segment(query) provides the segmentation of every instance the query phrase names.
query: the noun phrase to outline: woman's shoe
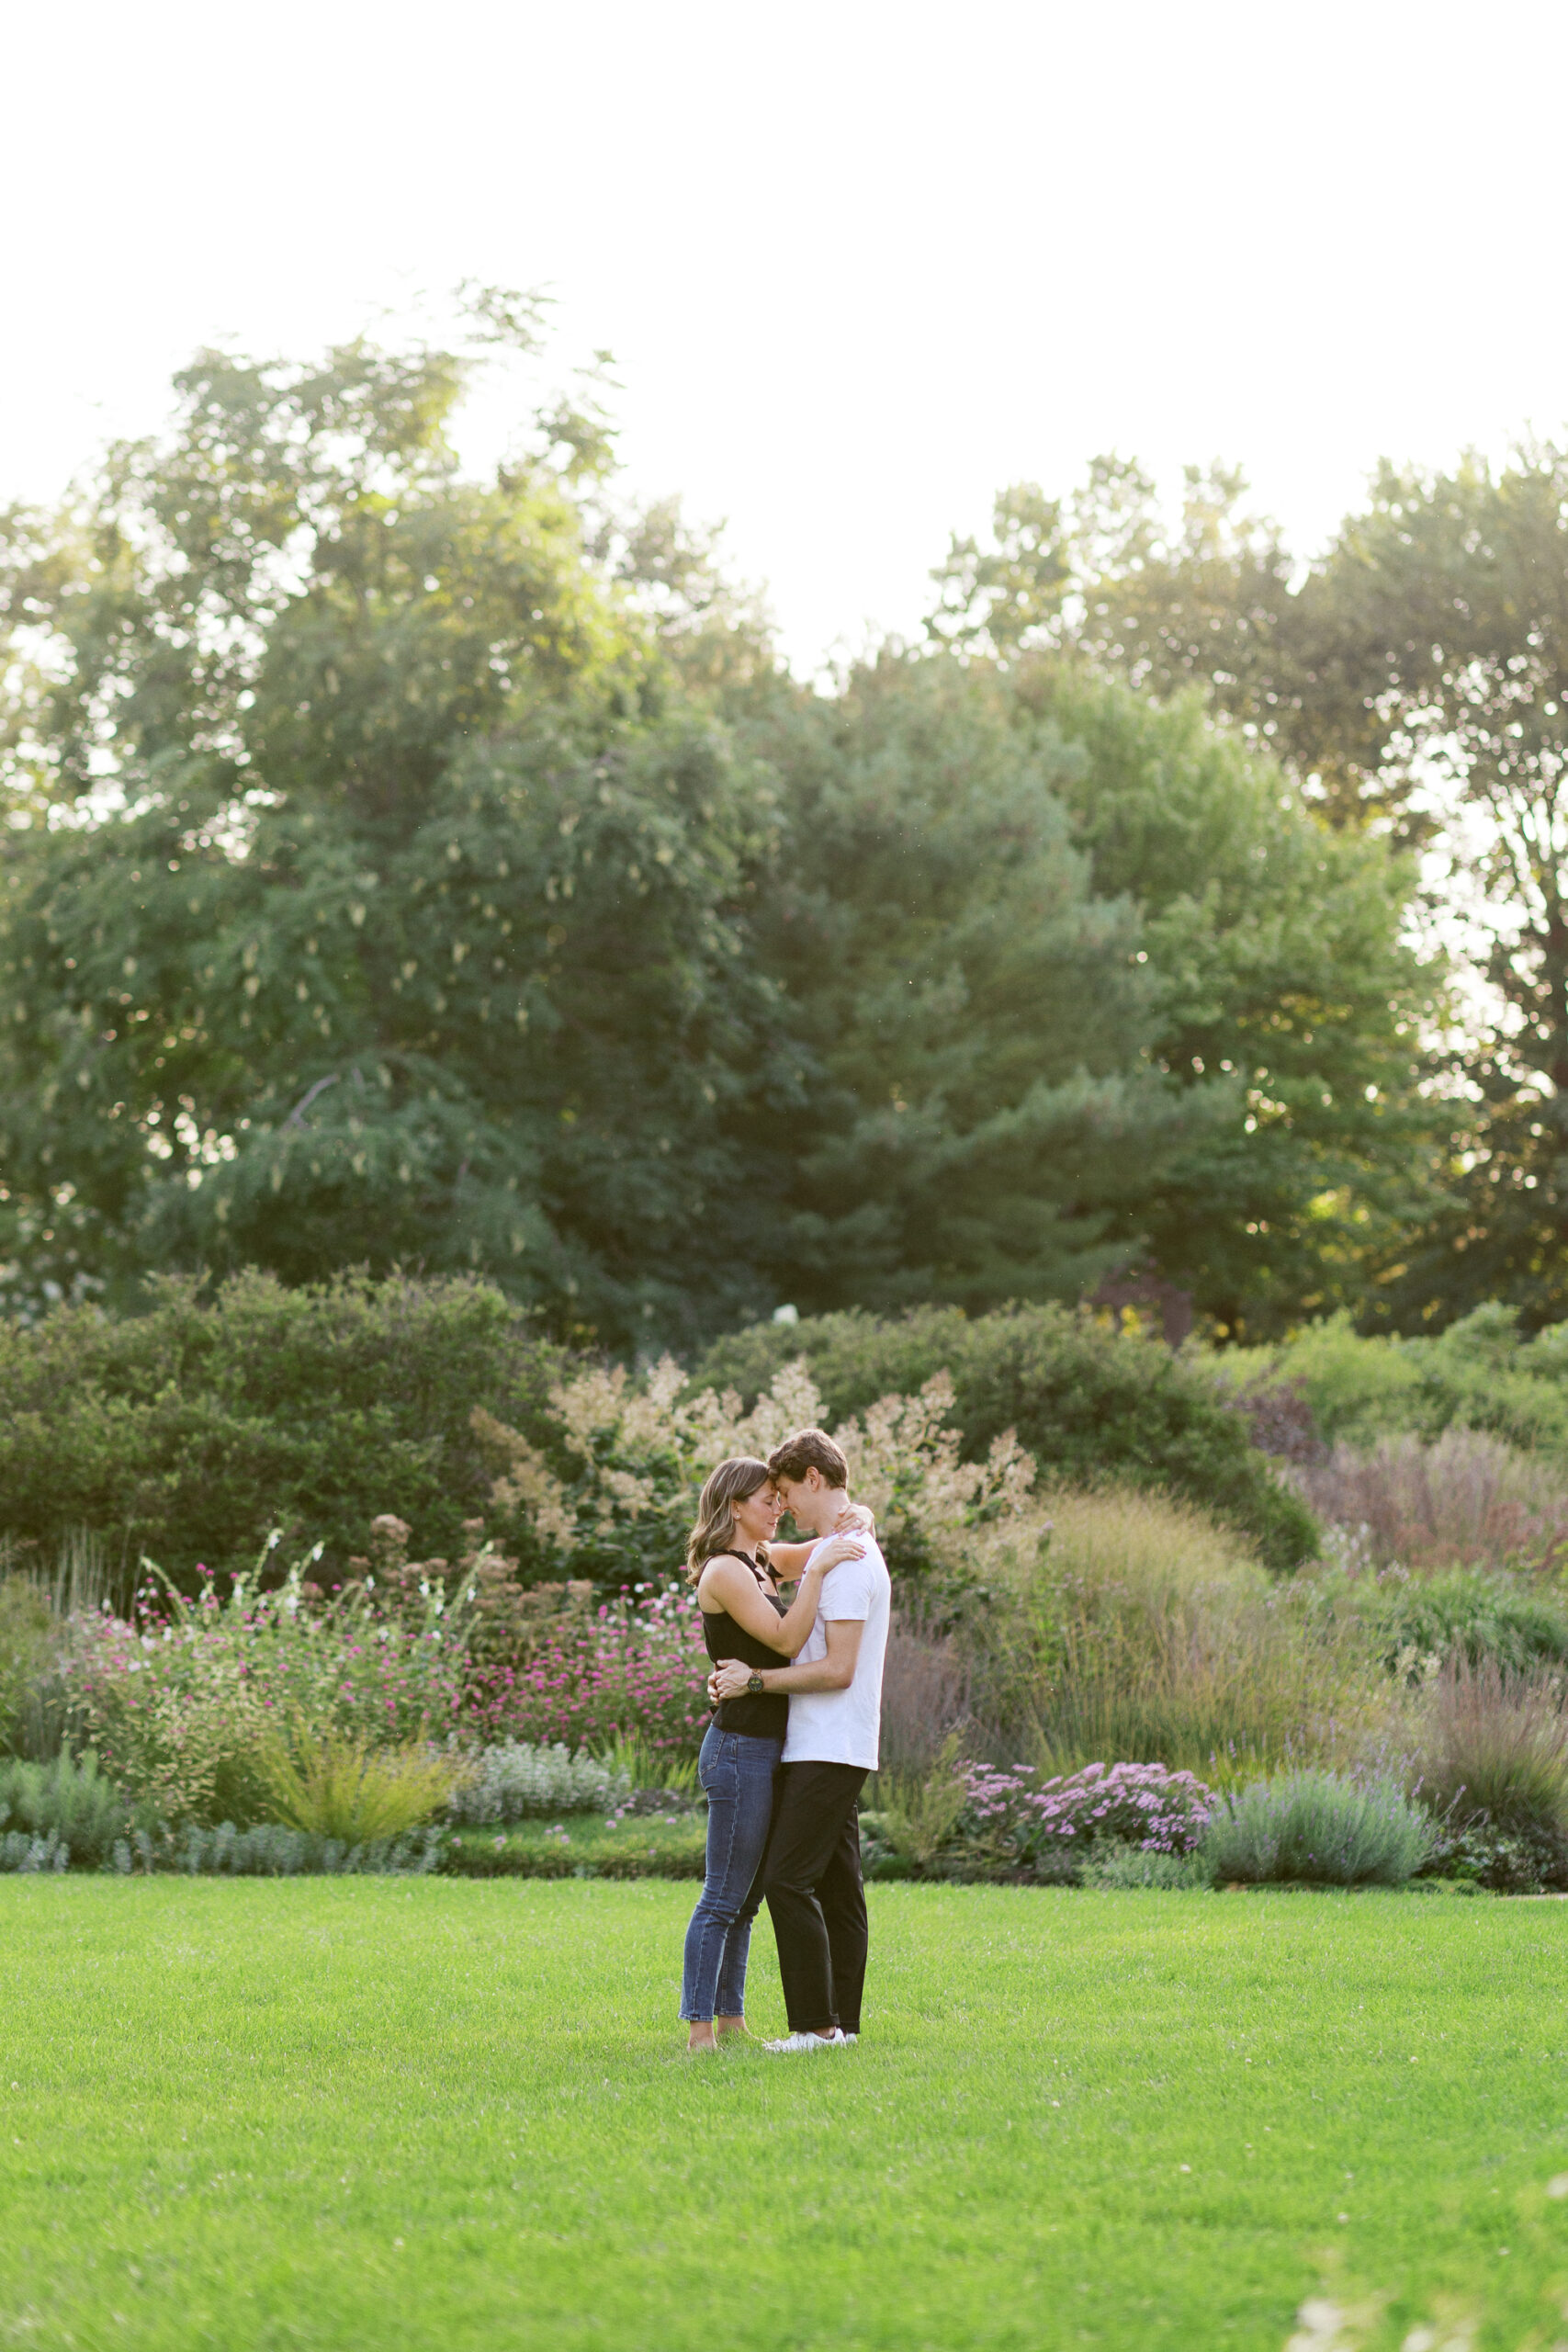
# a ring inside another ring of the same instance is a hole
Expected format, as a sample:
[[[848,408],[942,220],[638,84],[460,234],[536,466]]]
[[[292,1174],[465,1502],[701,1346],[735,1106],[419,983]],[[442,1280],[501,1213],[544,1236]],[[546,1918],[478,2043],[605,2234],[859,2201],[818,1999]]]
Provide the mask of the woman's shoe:
[[[763,2049],[773,2054],[784,2054],[832,2049],[845,2044],[846,2037],[836,2028],[831,2037],[824,2037],[814,2032],[792,2033],[783,2038],[763,2042]]]

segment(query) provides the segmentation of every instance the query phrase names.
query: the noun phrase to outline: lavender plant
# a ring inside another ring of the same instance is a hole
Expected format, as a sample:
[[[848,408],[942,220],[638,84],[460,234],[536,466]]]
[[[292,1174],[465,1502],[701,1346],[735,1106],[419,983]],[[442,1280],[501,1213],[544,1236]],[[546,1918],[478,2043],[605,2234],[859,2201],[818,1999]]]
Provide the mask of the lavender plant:
[[[626,1774],[583,1752],[573,1754],[562,1741],[546,1747],[508,1739],[480,1751],[468,1780],[456,1791],[449,1810],[455,1823],[479,1824],[585,1812],[609,1812],[629,1793],[630,1781]]]
[[[1215,1805],[1202,1839],[1201,1857],[1213,1879],[1224,1883],[1402,1884],[1418,1871],[1433,1852],[1438,1832],[1430,1816],[1390,1779],[1359,1782],[1325,1770],[1305,1769],[1256,1782]]]

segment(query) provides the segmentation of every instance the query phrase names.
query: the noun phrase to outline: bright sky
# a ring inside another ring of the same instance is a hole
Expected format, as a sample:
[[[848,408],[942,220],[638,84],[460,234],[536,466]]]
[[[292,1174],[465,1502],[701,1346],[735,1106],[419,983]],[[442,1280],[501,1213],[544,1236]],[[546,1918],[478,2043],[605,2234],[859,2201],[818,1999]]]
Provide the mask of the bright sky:
[[[1099,449],[1136,453],[1173,484],[1184,459],[1234,458],[1305,550],[1330,530],[1381,452],[1430,462],[1568,425],[1568,310],[1561,285],[1567,10],[1515,0],[1287,0],[1145,5],[858,0],[537,6],[537,0],[269,0],[266,7],[86,0],[67,8],[9,2],[0,498],[52,496],[105,438],[157,425],[170,373],[203,341],[300,356],[468,279],[552,290],[560,369],[604,345],[616,355],[629,487],[648,495],[680,490],[694,517],[727,520],[732,566],[768,586],[788,650],[805,671],[878,628],[914,628],[950,529],[981,529],[997,486],[1024,477],[1066,490]]]

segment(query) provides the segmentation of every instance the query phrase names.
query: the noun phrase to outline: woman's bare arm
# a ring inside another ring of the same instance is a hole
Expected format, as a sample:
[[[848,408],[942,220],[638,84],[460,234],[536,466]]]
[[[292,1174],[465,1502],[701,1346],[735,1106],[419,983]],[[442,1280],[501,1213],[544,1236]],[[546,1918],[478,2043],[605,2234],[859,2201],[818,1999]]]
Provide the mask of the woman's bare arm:
[[[786,1658],[793,1658],[807,1639],[816,1618],[825,1566],[814,1566],[803,1576],[790,1609],[782,1619],[764,1596],[752,1574],[733,1557],[720,1556],[707,1563],[698,1582],[699,1603],[716,1604],[754,1637]]]

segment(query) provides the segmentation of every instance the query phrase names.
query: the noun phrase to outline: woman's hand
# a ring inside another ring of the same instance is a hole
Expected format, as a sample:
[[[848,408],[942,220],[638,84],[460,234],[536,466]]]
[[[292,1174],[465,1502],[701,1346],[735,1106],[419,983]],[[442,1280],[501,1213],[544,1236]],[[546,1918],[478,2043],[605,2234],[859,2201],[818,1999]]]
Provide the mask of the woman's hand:
[[[708,1676],[709,1704],[716,1705],[725,1700],[738,1698],[745,1694],[753,1669],[745,1663],[738,1660],[724,1660]]]
[[[809,1566],[812,1572],[825,1573],[847,1560],[864,1556],[864,1539],[859,1529],[846,1529],[829,1539],[813,1552]]]
[[[846,1507],[841,1522],[842,1527],[856,1527],[868,1533],[874,1534],[875,1522],[874,1513],[865,1504],[851,1503]]]

